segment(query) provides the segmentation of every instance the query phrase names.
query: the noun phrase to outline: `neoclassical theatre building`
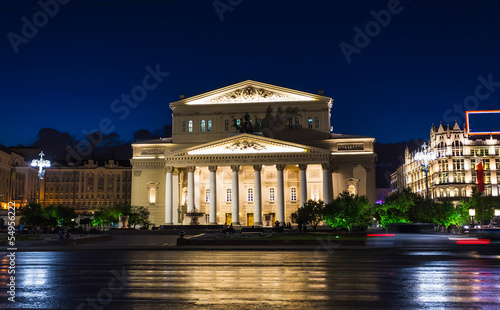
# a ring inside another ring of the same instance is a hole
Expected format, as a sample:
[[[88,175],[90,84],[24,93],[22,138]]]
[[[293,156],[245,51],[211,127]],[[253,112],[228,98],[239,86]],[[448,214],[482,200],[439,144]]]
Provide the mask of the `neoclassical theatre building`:
[[[186,214],[203,213],[200,224],[221,224],[269,226],[276,222],[291,222],[291,214],[309,199],[329,202],[343,191],[365,195],[373,202],[375,197],[375,154],[373,150],[374,138],[331,133],[330,120],[333,99],[322,95],[322,90],[318,95],[249,80],[195,96],[170,103],[173,112],[172,137],[133,143],[131,205],[146,206],[150,209],[150,219],[155,225],[186,224],[190,221]]]

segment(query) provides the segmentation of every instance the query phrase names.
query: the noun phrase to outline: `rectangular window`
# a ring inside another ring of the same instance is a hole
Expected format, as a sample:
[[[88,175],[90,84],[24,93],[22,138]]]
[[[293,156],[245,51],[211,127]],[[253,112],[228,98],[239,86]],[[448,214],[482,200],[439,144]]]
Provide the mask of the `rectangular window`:
[[[275,200],[275,188],[270,188],[269,191],[269,200],[270,202],[274,202]]]
[[[308,128],[311,129],[313,128],[313,121],[312,117],[309,117],[308,120]]]
[[[290,118],[288,120],[289,129],[293,129],[293,120],[294,119]]]
[[[295,127],[296,129],[300,129],[300,121],[299,117],[296,117],[295,120]]]
[[[210,189],[206,189],[205,192],[205,202],[209,202],[210,200]]]
[[[229,131],[229,120],[225,120],[224,123],[224,127],[226,132]]]
[[[181,132],[184,133],[186,132],[186,121],[182,121],[181,126]]]
[[[295,187],[291,187],[290,196],[291,196],[290,198],[292,202],[296,202],[297,200],[297,188]]]
[[[483,161],[483,165],[485,170],[489,170],[490,168],[490,160],[488,159],[484,159]]]
[[[253,188],[248,188],[247,197],[247,201],[249,202],[253,202],[253,197],[254,199],[253,192]]]
[[[319,129],[320,127],[320,121],[318,116],[316,116],[315,119],[315,129]]]
[[[228,188],[226,192],[226,202],[231,202],[232,200],[232,193],[230,188]]]

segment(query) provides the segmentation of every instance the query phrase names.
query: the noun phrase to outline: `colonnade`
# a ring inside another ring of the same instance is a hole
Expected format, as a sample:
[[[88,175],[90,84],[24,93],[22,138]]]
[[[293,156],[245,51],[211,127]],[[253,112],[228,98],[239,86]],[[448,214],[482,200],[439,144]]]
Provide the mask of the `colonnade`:
[[[231,165],[232,174],[231,199],[232,224],[235,226],[240,226],[239,217],[240,219],[239,175],[240,165]],[[261,177],[262,165],[253,165],[254,173],[254,226],[262,226],[262,190]],[[281,223],[285,222],[285,196],[284,171],[287,165],[285,164],[276,164],[277,176],[277,188],[276,192],[277,210],[277,220]],[[174,167],[168,165],[165,170],[166,174],[165,207],[165,223],[168,225],[173,224],[173,187],[178,185],[173,183],[173,175]],[[217,173],[218,166],[211,164],[208,168],[210,173],[209,182],[210,195],[209,200],[209,224],[217,224],[216,216],[217,212],[216,196],[217,194]],[[196,166],[187,166],[187,213],[192,212],[195,208],[195,179],[194,174]],[[326,204],[331,201],[332,181],[330,169],[330,165],[326,163],[322,164],[323,174],[323,200]],[[299,164],[300,173],[299,176],[299,184],[300,190],[299,195],[300,207],[307,201],[307,164]]]

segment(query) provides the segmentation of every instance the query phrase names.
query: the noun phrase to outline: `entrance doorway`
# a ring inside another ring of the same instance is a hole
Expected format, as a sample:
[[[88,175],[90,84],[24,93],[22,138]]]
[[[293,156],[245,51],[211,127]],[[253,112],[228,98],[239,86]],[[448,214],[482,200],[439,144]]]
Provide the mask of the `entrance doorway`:
[[[247,213],[247,226],[253,226],[254,224],[254,214],[252,213]]]
[[[226,213],[226,225],[229,225],[227,226],[231,225],[232,221],[232,213]]]
[[[275,213],[271,213],[267,214],[264,214],[264,221],[263,225],[266,226],[274,226],[275,217]]]

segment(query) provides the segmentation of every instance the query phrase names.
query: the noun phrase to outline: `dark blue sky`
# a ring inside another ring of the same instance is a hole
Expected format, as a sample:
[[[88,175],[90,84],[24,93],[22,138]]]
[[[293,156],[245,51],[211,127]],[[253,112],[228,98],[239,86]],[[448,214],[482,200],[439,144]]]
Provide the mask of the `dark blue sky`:
[[[233,3],[232,11],[224,11],[222,22],[212,1],[161,1],[71,0],[45,21],[36,0],[1,1],[0,8],[0,73],[0,100],[4,126],[0,133],[0,145],[30,144],[35,141],[39,129],[49,127],[82,138],[81,131],[97,129],[101,120],[108,117],[122,140],[130,140],[134,131],[144,128],[153,131],[171,122],[170,102],[178,100],[180,94],[190,96],[249,79],[314,93],[319,89],[325,89],[325,95],[333,98],[332,123],[335,132],[374,136],[379,142],[395,142],[412,138],[428,138],[430,125],[457,120],[464,122],[464,114],[453,111],[456,104],[482,109],[499,109],[500,89],[496,84],[500,77],[500,1],[401,1],[398,6],[394,1],[323,1],[221,0],[217,3]],[[161,71],[170,73],[156,88],[147,92],[147,97],[122,120],[111,108],[112,102],[142,83],[147,66],[154,68],[158,63]],[[389,4],[393,11],[390,22],[371,37],[369,43],[352,56],[349,64],[339,45],[343,42],[355,46],[355,26],[365,31],[366,24],[376,27],[371,11],[387,10]],[[37,33],[19,45],[17,54],[10,41],[14,35],[21,36],[24,20],[32,21],[35,14],[39,17]]]

